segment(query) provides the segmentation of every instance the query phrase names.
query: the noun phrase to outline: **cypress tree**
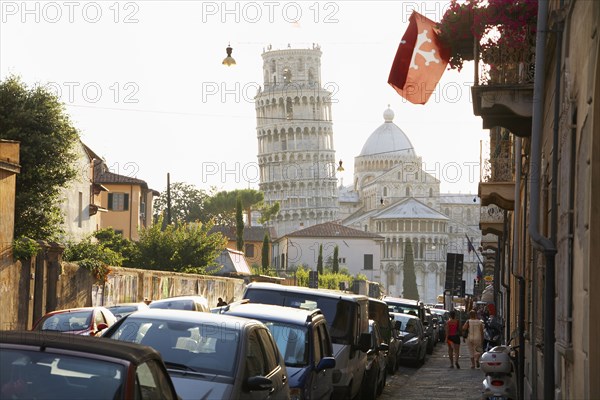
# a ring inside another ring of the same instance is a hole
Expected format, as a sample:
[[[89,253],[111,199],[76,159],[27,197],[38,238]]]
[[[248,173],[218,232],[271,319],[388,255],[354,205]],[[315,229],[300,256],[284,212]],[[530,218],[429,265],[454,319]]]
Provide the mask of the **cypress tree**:
[[[269,264],[269,238],[267,233],[265,233],[263,241],[261,257],[261,264],[263,273],[267,271]]]
[[[323,252],[322,243],[319,247],[319,251],[317,263],[317,270],[319,274],[319,275],[323,274],[323,257],[322,250]]]
[[[419,295],[416,280],[415,268],[414,263],[414,256],[413,251],[412,244],[410,241],[406,243],[405,251],[404,264],[403,297],[408,299],[419,300]]]
[[[333,273],[338,273],[339,271],[339,247],[336,245],[334,248],[333,258],[332,269]]]
[[[243,235],[244,229],[244,225],[242,209],[242,204],[241,197],[238,195],[236,203],[236,246],[238,251],[242,251],[244,246]]]

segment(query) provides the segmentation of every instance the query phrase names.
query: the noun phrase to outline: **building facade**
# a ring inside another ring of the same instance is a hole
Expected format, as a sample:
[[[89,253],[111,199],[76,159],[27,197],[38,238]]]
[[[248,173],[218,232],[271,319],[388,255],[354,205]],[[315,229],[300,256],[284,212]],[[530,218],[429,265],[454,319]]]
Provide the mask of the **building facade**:
[[[19,162],[20,158],[20,144],[19,142],[0,139],[0,266],[8,265],[12,263],[12,245],[14,237],[15,206],[16,184],[16,177],[20,170],[20,166]]]
[[[290,232],[317,224],[337,219],[338,205],[335,152],[333,138],[330,93],[321,85],[321,51],[319,46],[314,45],[309,49],[294,49],[274,50],[270,48],[262,54],[263,62],[264,88],[260,89],[255,99],[257,121],[258,161],[260,172],[260,188],[267,204],[280,203],[280,212],[271,223],[279,237]]]
[[[465,293],[473,293],[479,258],[475,251],[469,251],[469,240],[475,250],[479,247],[481,236],[479,229],[479,201],[475,195],[449,194],[440,194],[438,179],[423,169],[422,160],[417,154],[408,137],[393,121],[395,113],[389,108],[383,113],[384,123],[369,136],[360,153],[355,159],[354,182],[352,186],[340,187],[340,215],[346,216],[341,223],[361,230],[381,235],[384,239],[381,243],[380,281],[389,296],[403,296],[406,252],[412,251],[419,299],[428,303],[437,303],[437,295],[444,294],[447,253],[461,254],[463,258],[463,273],[459,280],[465,280]]]

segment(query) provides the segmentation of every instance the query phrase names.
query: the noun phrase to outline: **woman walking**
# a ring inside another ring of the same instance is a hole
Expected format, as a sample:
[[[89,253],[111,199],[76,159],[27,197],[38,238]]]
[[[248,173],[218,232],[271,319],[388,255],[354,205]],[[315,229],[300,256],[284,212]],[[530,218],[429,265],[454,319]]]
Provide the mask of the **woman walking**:
[[[458,361],[460,353],[460,343],[459,326],[459,322],[456,318],[456,311],[452,310],[449,314],[450,314],[450,318],[446,323],[446,340],[448,347],[448,353],[450,361],[450,367],[460,369]]]
[[[483,322],[477,318],[477,314],[475,310],[471,310],[469,314],[469,318],[462,327],[464,332],[468,332],[466,339],[469,351],[471,363],[471,368],[480,367],[479,359],[481,355],[483,344]]]

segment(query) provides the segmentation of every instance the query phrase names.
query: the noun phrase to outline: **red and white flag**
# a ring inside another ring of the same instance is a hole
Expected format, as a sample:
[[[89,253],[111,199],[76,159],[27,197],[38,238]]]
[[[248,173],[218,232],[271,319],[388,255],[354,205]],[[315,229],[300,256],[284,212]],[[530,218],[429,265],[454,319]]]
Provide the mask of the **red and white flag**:
[[[388,82],[402,97],[415,104],[425,104],[433,92],[445,69],[449,58],[449,49],[442,46],[438,38],[436,23],[413,10],[408,27],[400,43],[389,75]]]

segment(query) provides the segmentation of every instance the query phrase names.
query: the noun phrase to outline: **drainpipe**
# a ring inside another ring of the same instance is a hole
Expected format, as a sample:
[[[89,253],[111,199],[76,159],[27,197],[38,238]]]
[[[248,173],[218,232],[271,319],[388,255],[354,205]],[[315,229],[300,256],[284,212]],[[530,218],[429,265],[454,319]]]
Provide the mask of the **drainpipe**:
[[[519,256],[520,242],[519,229],[521,218],[521,185],[522,139],[518,136],[515,141],[515,204],[513,214],[513,239],[512,244],[513,248],[512,259],[512,274],[518,281],[518,315],[517,319],[518,341],[520,348],[518,355],[518,374],[517,376],[518,398],[523,398],[524,376],[524,355],[525,357],[524,334],[525,292],[525,280],[518,267],[519,263]]]
[[[543,399],[554,399],[555,385],[554,367],[555,299],[555,259],[556,249],[554,243],[539,232],[540,181],[541,169],[541,140],[543,121],[543,117],[545,69],[545,51],[547,27],[548,0],[539,0],[538,6],[535,68],[531,146],[531,169],[530,182],[531,192],[529,233],[536,249],[543,251],[546,262],[546,274],[544,282],[544,380]],[[551,222],[555,225],[556,201],[553,192]],[[556,146],[553,152],[553,159],[556,155]],[[553,174],[555,170],[555,163],[553,163]],[[554,176],[552,180],[554,186],[555,181]]]
[[[507,243],[508,229],[508,215],[505,209],[504,214],[503,229],[501,261],[501,286],[505,289],[504,302],[505,335],[505,341],[506,338],[510,339],[510,331],[511,323],[510,325],[511,312],[509,303],[511,298],[511,294],[510,281],[506,283],[507,271],[507,256],[508,248],[506,244]]]

